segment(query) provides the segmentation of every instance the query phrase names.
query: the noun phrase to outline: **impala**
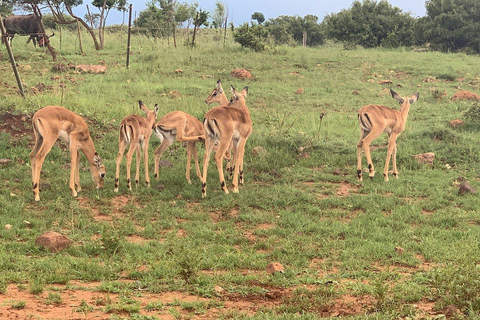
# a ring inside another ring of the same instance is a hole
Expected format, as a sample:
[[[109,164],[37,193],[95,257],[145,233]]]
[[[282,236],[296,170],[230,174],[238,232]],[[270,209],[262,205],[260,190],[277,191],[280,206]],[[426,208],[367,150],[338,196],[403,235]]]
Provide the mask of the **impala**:
[[[396,154],[397,150],[396,141],[398,137],[404,130],[410,107],[419,97],[419,93],[415,93],[411,98],[399,96],[395,91],[391,90],[391,96],[401,104],[400,111],[379,105],[367,105],[361,108],[358,112],[358,116],[361,132],[361,136],[357,146],[357,172],[358,180],[362,182],[362,149],[364,150],[368,165],[369,173],[369,177],[373,179],[375,172],[370,153],[370,144],[384,132],[389,135],[388,142],[388,148],[385,166],[383,174],[385,181],[388,181],[388,171],[390,158],[393,156],[392,162],[393,164],[393,174],[398,180],[398,171],[396,165]]]
[[[40,201],[39,191],[40,182],[39,184],[41,170],[46,156],[50,151],[56,141],[59,139],[68,144],[70,152],[71,162],[71,169],[69,186],[74,197],[81,191],[79,172],[79,149],[83,152],[89,163],[90,170],[97,189],[102,189],[106,172],[105,167],[96,151],[85,120],[80,116],[67,109],[57,106],[47,106],[37,111],[33,117],[33,126],[35,138],[35,144],[30,156],[32,171],[32,182],[35,201]]]
[[[245,102],[246,95],[249,87],[245,87],[239,94],[232,85],[231,89],[233,95],[228,106],[216,107],[208,111],[204,119],[203,124],[205,132],[205,153],[203,167],[202,190],[202,197],[206,197],[206,185],[207,171],[211,152],[213,151],[218,141],[218,147],[214,156],[218,171],[222,190],[228,194],[228,190],[226,186],[223,171],[223,158],[232,141],[234,148],[234,164],[235,162],[234,174],[232,182],[233,186],[233,192],[238,194],[238,183],[243,184],[243,158],[245,150],[245,144],[252,131],[252,122],[249,110]]]
[[[182,111],[174,111],[167,114],[156,123],[154,127],[154,132],[161,141],[160,146],[155,151],[155,178],[159,179],[159,165],[161,156],[174,141],[187,142],[187,154],[186,177],[188,183],[191,184],[190,176],[191,160],[193,153],[197,175],[201,180],[201,174],[198,160],[198,156],[195,144],[205,140],[202,123],[196,118]]]
[[[146,185],[148,188],[150,184],[150,180],[148,172],[148,152],[149,140],[152,133],[152,129],[156,121],[158,110],[158,106],[156,103],[154,111],[150,111],[140,99],[139,104],[140,109],[146,114],[146,118],[136,115],[130,115],[125,117],[121,122],[119,132],[119,150],[116,161],[116,167],[115,186],[114,191],[118,193],[120,166],[126,146],[130,145],[129,149],[126,155],[127,183],[127,187],[130,191],[132,190],[131,186],[130,171],[133,154],[137,151],[136,158],[136,169],[135,182],[137,187],[139,183],[139,172],[141,156],[141,151],[143,151],[144,159]]]

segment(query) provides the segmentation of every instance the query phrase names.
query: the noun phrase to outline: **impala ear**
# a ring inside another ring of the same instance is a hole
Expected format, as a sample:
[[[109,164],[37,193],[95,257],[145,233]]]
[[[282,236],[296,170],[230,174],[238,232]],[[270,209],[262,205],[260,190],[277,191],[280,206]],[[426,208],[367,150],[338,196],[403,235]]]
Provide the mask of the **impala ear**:
[[[410,104],[412,104],[417,101],[418,101],[419,97],[419,93],[418,92],[414,94],[413,97],[414,98],[409,99]]]
[[[399,94],[394,91],[395,90],[390,89],[391,94],[394,99],[396,100],[401,104],[403,104],[404,100]]]
[[[94,158],[94,164],[98,167],[96,168],[100,168],[102,164],[102,161],[98,153],[96,152],[95,151]]]
[[[216,88],[219,93],[223,93],[223,88],[221,84],[221,80],[220,79],[217,81],[217,85]]]
[[[148,110],[146,106],[145,105],[142,100],[139,100],[139,108],[146,113],[148,112]]]
[[[246,86],[242,89],[241,93],[246,99],[248,92],[248,88],[249,90],[248,86]]]
[[[157,117],[159,109],[159,108],[158,104],[155,104],[155,110],[154,108],[155,114],[156,118]]]

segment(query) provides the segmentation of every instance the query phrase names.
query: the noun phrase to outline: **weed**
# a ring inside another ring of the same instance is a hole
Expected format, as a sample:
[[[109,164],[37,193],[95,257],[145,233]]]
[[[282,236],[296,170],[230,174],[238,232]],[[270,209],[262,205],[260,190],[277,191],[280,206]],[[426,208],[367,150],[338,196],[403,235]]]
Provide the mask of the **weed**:
[[[58,293],[49,292],[45,303],[49,305],[50,304],[59,305],[63,303],[63,301],[61,295]]]
[[[83,299],[82,300],[78,308],[74,309],[76,313],[77,312],[82,313],[87,314],[85,313],[92,312],[94,309],[94,307],[90,305]]]
[[[15,309],[19,310],[24,309],[25,309],[26,305],[26,302],[24,301],[16,301],[12,303],[12,308]]]

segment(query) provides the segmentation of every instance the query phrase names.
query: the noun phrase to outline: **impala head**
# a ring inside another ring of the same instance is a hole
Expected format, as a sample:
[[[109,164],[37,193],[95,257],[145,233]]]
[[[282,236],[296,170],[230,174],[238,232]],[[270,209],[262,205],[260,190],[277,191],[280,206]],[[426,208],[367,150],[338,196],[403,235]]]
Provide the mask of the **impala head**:
[[[235,88],[234,88],[232,84],[231,87],[232,96],[230,100],[230,106],[235,105],[239,103],[245,103],[245,99],[247,95],[248,91],[248,87],[247,86],[243,88],[241,92],[237,92]]]
[[[390,89],[390,90],[392,97],[398,101],[400,105],[402,105],[407,101],[410,105],[417,101],[419,97],[419,93],[418,92],[412,95],[414,96],[410,97],[402,97],[397,93],[394,90]]]
[[[91,171],[92,173],[92,177],[96,185],[97,190],[98,189],[102,189],[103,188],[104,180],[106,174],[106,170],[104,165],[103,164],[101,159],[97,152],[95,152],[94,159],[94,166]]]
[[[219,79],[216,86],[212,91],[205,101],[206,104],[211,104],[216,102],[221,103],[222,98],[224,94],[224,91],[221,84],[221,80]]]
[[[141,110],[145,112],[147,119],[147,120],[152,128],[154,127],[155,122],[157,118],[159,107],[156,103],[153,111],[148,110],[148,109],[144,103],[140,100],[139,101],[139,106]]]

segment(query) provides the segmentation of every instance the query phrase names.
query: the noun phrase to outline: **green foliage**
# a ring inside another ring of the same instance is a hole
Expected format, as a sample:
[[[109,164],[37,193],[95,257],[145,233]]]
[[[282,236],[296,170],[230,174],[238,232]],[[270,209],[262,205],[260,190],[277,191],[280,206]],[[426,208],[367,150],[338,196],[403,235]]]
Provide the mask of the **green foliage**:
[[[476,102],[469,108],[469,109],[464,112],[464,115],[467,120],[474,122],[480,122],[480,103]]]
[[[264,13],[258,12],[254,12],[251,17],[252,20],[256,20],[258,24],[263,24],[261,23],[265,22],[265,18],[263,14]]]
[[[325,40],[321,26],[318,22],[318,17],[313,15],[306,15],[305,17],[295,16],[281,16],[277,18],[268,20],[265,25],[268,29],[269,33],[277,44],[287,44],[292,40],[297,44],[302,44],[305,33],[306,37],[306,46],[315,46],[324,44]]]
[[[244,23],[239,27],[235,29],[234,34],[234,40],[238,43],[243,47],[252,49],[257,52],[261,51],[265,49],[265,43],[267,39],[268,33],[267,29],[261,25],[252,23],[252,25],[247,24],[249,23]]]
[[[9,16],[13,13],[13,3],[9,1],[1,1],[0,4],[0,16],[4,17]]]
[[[480,28],[480,22],[478,18],[480,15],[480,3],[475,0],[451,0],[447,1],[439,0],[426,1],[427,16],[421,22],[419,27],[423,32],[423,36],[426,41],[431,43],[434,48],[445,51],[455,51],[468,49],[478,53],[480,52],[480,36],[478,31]]]
[[[212,22],[212,26],[217,29],[222,27],[223,23],[224,24],[226,13],[225,5],[221,2],[218,0],[215,3],[215,8],[213,13],[211,16]]]
[[[368,48],[381,46],[390,47],[408,46],[412,44],[413,26],[415,19],[397,7],[392,6],[388,1],[383,0],[378,2],[371,0],[365,0],[361,2],[357,0],[353,2],[352,6],[348,9],[329,15],[324,19],[323,23],[327,37],[336,40],[363,46]]]

